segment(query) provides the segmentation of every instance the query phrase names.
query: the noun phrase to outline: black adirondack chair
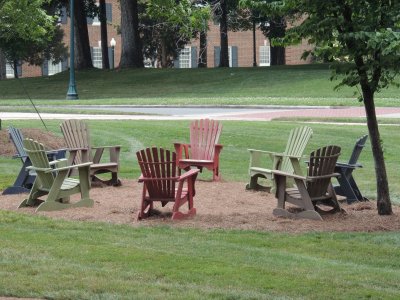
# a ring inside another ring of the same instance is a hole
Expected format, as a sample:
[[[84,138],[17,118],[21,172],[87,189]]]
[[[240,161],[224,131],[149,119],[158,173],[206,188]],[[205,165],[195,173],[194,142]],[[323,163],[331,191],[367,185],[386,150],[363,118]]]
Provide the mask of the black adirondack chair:
[[[367,201],[368,199],[363,196],[356,183],[353,176],[353,172],[356,168],[360,168],[363,166],[357,162],[363,148],[364,148],[368,135],[365,135],[356,140],[354,148],[348,163],[336,162],[335,172],[341,175],[338,179],[339,185],[334,187],[335,191],[337,195],[345,196],[347,199],[347,203],[352,203],[356,201]]]
[[[29,193],[32,186],[36,177],[36,173],[32,170],[27,170],[27,166],[28,167],[32,165],[30,160],[23,146],[23,142],[24,138],[21,131],[17,128],[10,126],[9,125],[8,130],[11,141],[12,141],[16,149],[17,154],[14,155],[13,158],[18,158],[22,161],[22,166],[16,179],[13,185],[5,189],[2,193],[4,195],[10,194]],[[48,151],[46,152],[48,157],[50,161],[58,159],[65,158],[66,149],[58,149],[60,150]]]

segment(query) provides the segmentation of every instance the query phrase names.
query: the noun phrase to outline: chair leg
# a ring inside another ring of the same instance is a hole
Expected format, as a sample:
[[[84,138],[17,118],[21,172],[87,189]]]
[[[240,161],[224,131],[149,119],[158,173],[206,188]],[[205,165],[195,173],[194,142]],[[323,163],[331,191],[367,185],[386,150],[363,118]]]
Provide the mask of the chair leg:
[[[339,183],[339,186],[335,187],[335,191],[337,195],[345,196],[347,199],[347,203],[350,204],[358,200],[358,198],[355,193],[353,188],[349,180],[350,179],[343,175],[338,178],[337,179]]]

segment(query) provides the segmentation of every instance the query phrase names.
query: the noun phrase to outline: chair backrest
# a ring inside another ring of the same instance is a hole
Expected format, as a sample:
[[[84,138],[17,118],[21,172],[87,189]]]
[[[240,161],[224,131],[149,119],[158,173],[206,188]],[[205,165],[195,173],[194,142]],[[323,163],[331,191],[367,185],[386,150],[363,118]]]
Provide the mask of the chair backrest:
[[[45,147],[40,143],[31,139],[24,139],[23,144],[24,148],[30,159],[33,167],[37,168],[46,169],[51,169],[49,162],[48,157],[45,151]],[[54,182],[54,178],[53,173],[45,173],[44,171],[36,170],[37,175],[37,179],[39,180],[40,185],[40,189],[45,189],[49,190]]]
[[[193,121],[190,126],[190,139],[191,155],[191,159],[206,160],[213,160],[214,156],[215,145],[218,144],[220,135],[222,130],[222,124],[215,120],[206,119],[202,119]]]
[[[316,198],[325,196],[332,178],[328,177],[324,178],[324,175],[328,175],[334,173],[335,166],[337,161],[340,154],[341,148],[338,146],[333,145],[329,145],[318,149],[314,151],[310,155],[308,170],[308,177],[314,177],[314,180],[307,183],[307,189],[311,198]],[[321,178],[317,177],[321,176]]]
[[[351,164],[356,164],[358,160],[362,150],[364,148],[367,138],[368,140],[368,135],[364,135],[358,139],[357,140],[354,147],[348,163]]]
[[[175,181],[180,176],[177,176],[176,159],[176,153],[162,148],[153,147],[141,150],[136,153],[139,165],[150,197],[153,198],[163,198],[161,199],[169,198],[173,199],[175,195]]]
[[[301,126],[303,127],[298,127],[291,130],[290,133],[284,154],[292,156],[296,156],[301,157],[309,141],[312,136],[313,132],[311,128],[307,126]],[[280,166],[280,170],[290,173],[294,172],[290,158],[284,157]]]
[[[10,126],[9,125],[8,130],[9,134],[12,141],[16,149],[17,153],[21,158],[24,162],[25,161],[27,154],[25,150],[24,151],[23,140],[24,139],[21,131],[17,128]]]
[[[72,119],[70,120],[66,120],[60,125],[66,144],[68,148],[84,148],[88,149],[89,159],[91,161],[91,153],[90,138],[89,129],[87,123],[81,120],[76,120]],[[83,162],[82,159],[82,155],[80,151],[78,151],[73,164],[78,164]]]

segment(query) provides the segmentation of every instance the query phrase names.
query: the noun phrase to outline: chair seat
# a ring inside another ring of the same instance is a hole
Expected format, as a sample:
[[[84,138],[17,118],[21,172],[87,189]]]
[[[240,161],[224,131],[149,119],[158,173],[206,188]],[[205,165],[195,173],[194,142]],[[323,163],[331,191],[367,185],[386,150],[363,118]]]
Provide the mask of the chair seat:
[[[158,198],[156,197],[151,197],[151,200],[154,201],[167,202],[165,201],[171,202],[175,202],[175,197],[176,199],[178,189],[176,187],[174,197],[167,198],[163,197]],[[184,188],[182,189],[181,198],[185,198],[188,194],[188,189],[186,188]],[[150,199],[150,197],[146,197],[146,199]]]
[[[71,178],[66,178],[61,186],[61,190],[69,190],[79,185],[80,183],[78,179]]]

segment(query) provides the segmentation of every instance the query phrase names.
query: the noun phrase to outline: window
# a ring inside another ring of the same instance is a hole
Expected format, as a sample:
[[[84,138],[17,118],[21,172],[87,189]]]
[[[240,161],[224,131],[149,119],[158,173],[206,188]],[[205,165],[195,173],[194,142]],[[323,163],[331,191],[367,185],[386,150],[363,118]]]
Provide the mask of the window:
[[[101,47],[93,47],[92,50],[92,56],[93,66],[97,68],[102,69],[102,52]]]
[[[189,47],[185,47],[185,48],[181,50],[179,57],[179,68],[191,68],[191,48]]]
[[[12,64],[6,63],[6,78],[14,78],[14,70],[12,66],[10,65]]]
[[[49,60],[48,63],[48,74],[49,76],[52,75],[56,74],[62,71],[62,63],[60,62],[56,64],[55,63],[54,65],[52,60]]]
[[[260,60],[259,65],[262,66],[270,66],[270,46],[260,46],[259,50],[260,54]]]

